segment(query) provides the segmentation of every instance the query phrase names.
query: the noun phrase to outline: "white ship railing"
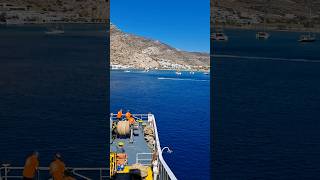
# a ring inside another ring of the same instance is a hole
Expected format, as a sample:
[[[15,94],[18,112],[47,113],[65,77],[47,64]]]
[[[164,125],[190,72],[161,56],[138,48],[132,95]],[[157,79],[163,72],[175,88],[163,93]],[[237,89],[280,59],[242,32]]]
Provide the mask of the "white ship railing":
[[[161,146],[160,145],[159,137],[158,136],[158,132],[157,128],[156,121],[153,114],[148,114],[148,121],[152,121],[154,126],[156,142],[157,152],[158,152],[159,164],[159,180],[175,180],[177,179],[174,174],[166,163],[164,159],[163,159]]]
[[[66,169],[70,170],[70,171],[73,176],[74,177],[78,179],[89,180],[95,180],[98,178],[99,180],[103,180],[110,179],[109,174],[109,168],[75,168],[69,167]],[[23,179],[22,173],[23,171],[23,167],[15,167],[11,166],[8,164],[3,164],[0,168],[0,180]],[[47,167],[39,167],[36,174],[37,178],[37,180],[45,180],[49,179],[50,175],[49,174],[49,168]]]
[[[177,179],[174,174],[164,160],[162,155],[162,151],[158,135],[158,132],[155,118],[153,114],[132,114],[133,116],[142,120],[145,121],[151,122],[152,126],[153,125],[155,132],[155,138],[156,144],[155,144],[158,154],[158,162],[159,160],[158,167],[158,172],[157,177],[154,177],[155,180],[177,180]],[[110,119],[112,120],[116,119],[116,114],[111,113]]]

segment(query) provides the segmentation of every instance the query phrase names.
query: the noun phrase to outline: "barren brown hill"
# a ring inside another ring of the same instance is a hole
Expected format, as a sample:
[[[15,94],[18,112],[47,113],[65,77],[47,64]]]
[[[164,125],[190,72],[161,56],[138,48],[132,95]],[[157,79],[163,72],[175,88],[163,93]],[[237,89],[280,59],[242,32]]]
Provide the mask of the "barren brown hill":
[[[225,24],[236,24],[237,18],[242,19],[240,21],[244,22],[242,25],[248,22],[248,24],[252,23],[252,24],[256,23],[254,21],[250,22],[250,20],[257,20],[257,24],[262,23],[266,17],[267,24],[281,24],[285,26],[317,27],[320,23],[320,1],[316,0],[212,0],[211,5],[211,17],[217,17],[216,20],[218,20],[222,18]],[[311,17],[309,18],[310,9],[311,11]],[[216,11],[219,9],[220,13]],[[214,22],[214,19],[211,20]]]
[[[209,54],[192,52],[181,51],[174,48],[158,41],[126,33],[123,32],[113,25],[112,24],[110,29],[111,37],[111,63],[114,64],[130,66],[136,68],[148,68],[171,69],[188,69],[188,67],[195,69],[200,67],[198,66],[209,66]]]
[[[126,33],[123,32],[113,25],[112,24],[110,29],[111,37],[111,63],[115,65],[121,65],[130,66],[134,68],[147,68],[170,69],[189,69],[187,68],[196,69],[200,66],[209,66],[209,54],[192,52],[181,51],[174,48],[158,41]]]
[[[4,4],[8,7],[18,7],[18,8],[22,7],[27,9],[23,11],[29,12],[31,11],[39,13],[40,12],[45,14],[50,13],[54,16],[55,15],[66,16],[73,15],[78,18],[93,20],[100,20],[98,19],[104,20],[109,18],[108,7],[109,9],[109,0],[52,0],[0,0],[0,4]],[[0,5],[0,12],[6,12],[10,11]],[[23,13],[22,9],[21,11],[17,13]]]

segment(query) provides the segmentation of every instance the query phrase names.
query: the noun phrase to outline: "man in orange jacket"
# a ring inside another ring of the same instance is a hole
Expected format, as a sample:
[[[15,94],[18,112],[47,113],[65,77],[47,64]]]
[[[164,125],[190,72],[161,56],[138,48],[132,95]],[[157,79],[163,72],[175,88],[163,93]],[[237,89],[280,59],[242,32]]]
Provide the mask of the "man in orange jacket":
[[[117,114],[117,118],[116,116],[117,120],[121,120],[123,115],[122,110],[123,109],[120,109]]]
[[[128,110],[125,115],[126,119],[129,120],[129,119],[132,115],[129,110]]]
[[[53,180],[63,180],[65,169],[65,165],[63,161],[62,160],[61,155],[57,153],[54,158],[53,162],[50,164],[49,171],[53,178]]]
[[[33,180],[35,177],[38,167],[39,167],[38,152],[34,151],[36,152],[32,152],[34,153],[28,157],[27,158],[25,162],[23,173],[23,180]]]
[[[135,123],[135,119],[132,117],[128,118],[128,119],[130,126],[134,124]]]

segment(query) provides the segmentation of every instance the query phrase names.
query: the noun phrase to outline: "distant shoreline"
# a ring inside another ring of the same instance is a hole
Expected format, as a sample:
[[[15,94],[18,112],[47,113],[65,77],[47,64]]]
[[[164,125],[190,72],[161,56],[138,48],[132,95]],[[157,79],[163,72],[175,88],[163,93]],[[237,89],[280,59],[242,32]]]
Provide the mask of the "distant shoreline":
[[[277,26],[274,26],[270,25],[266,27],[266,31],[270,31],[287,32],[310,32],[308,31],[315,33],[320,33],[320,28],[315,27],[313,28],[294,27],[287,27],[281,28]],[[251,26],[243,26],[229,25],[225,25],[224,28],[227,29],[245,30],[249,30],[262,31],[262,29],[261,27]],[[219,25],[218,25],[219,27],[221,26]]]
[[[192,69],[188,70],[186,69],[182,70],[172,69],[149,69],[149,71],[173,71],[188,72],[202,72],[200,73],[210,72],[210,69],[206,70],[196,70]],[[110,68],[110,71],[131,71],[129,70],[138,71],[145,71],[144,69],[136,68],[132,68],[114,69]]]
[[[68,24],[78,24],[95,25],[108,25],[108,22],[103,23],[101,22],[57,22],[55,23],[20,23],[14,24],[0,23],[1,26],[22,26],[27,25],[25,26],[36,25],[43,26],[47,25],[51,25]]]

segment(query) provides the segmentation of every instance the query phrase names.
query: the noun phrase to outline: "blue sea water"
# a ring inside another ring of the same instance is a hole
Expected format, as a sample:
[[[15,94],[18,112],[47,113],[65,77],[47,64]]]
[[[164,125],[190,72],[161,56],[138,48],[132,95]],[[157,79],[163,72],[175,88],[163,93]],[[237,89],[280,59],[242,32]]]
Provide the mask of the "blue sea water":
[[[133,113],[146,113],[151,112],[155,115],[157,123],[161,146],[163,147],[168,146],[173,150],[173,154],[164,154],[165,160],[178,179],[209,179],[210,171],[210,100],[210,77],[201,73],[195,73],[195,75],[191,75],[187,72],[182,72],[182,76],[177,76],[174,71],[151,71],[147,73],[139,71],[132,71],[128,73],[121,71],[111,71],[110,89],[111,95],[111,111],[116,113],[118,109],[130,110]]]
[[[320,72],[320,41],[313,43],[298,43],[297,39],[301,33],[289,32],[271,32],[270,40],[260,41],[255,39],[255,31],[228,30],[227,34],[230,40],[226,43],[213,42],[215,55],[223,54],[229,57],[213,57],[212,62],[214,71],[213,78],[213,117],[213,175],[215,179],[320,179],[320,123],[319,118],[320,86],[319,82]]]
[[[106,36],[102,26],[88,25],[65,25],[65,35],[47,36],[43,33],[47,30],[45,26],[24,26],[0,27],[0,146],[0,163],[9,163],[14,166],[23,166],[26,156],[35,149],[40,152],[40,166],[48,166],[56,152],[60,152],[64,158],[67,166],[76,167],[106,167],[108,163],[108,152],[107,143],[109,134],[106,122],[109,108],[107,102],[107,81]]]

